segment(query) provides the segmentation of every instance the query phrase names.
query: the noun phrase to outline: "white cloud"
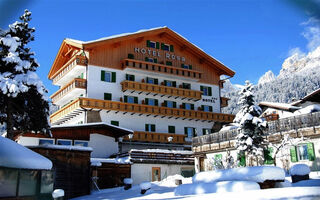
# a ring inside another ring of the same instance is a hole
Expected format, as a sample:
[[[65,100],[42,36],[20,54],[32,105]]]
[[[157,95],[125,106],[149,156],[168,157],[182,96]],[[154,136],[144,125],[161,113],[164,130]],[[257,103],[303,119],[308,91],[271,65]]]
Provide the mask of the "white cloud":
[[[308,42],[307,47],[309,51],[313,51],[314,50],[319,46],[320,46],[320,20],[312,17],[307,21],[300,24],[306,26],[304,31],[302,34],[307,40]]]

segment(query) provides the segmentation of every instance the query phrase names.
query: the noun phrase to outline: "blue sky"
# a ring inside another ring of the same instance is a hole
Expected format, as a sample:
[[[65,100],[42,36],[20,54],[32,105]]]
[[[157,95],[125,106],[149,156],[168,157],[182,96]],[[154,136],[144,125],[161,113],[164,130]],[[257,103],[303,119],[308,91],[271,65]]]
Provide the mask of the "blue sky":
[[[309,52],[307,46],[309,42],[303,35],[309,25],[302,25],[317,13],[316,6],[305,5],[296,0],[246,0],[186,0],[182,1],[174,0],[116,0],[112,1],[102,0],[57,0],[53,1],[45,0],[31,0],[27,1],[13,0],[0,0],[0,27],[4,29],[11,23],[17,20],[26,7],[32,12],[31,26],[36,27],[35,41],[29,44],[35,53],[36,57],[41,66],[37,69],[39,76],[49,90],[49,95],[53,93],[57,88],[47,79],[47,75],[57,53],[63,38],[71,38],[86,41],[121,33],[132,32],[142,29],[163,26],[167,26],[182,35],[209,54],[216,58],[236,72],[235,77],[231,79],[232,83],[243,84],[246,79],[256,83],[261,75],[270,69],[277,75],[282,63],[292,49],[298,47],[300,51]]]

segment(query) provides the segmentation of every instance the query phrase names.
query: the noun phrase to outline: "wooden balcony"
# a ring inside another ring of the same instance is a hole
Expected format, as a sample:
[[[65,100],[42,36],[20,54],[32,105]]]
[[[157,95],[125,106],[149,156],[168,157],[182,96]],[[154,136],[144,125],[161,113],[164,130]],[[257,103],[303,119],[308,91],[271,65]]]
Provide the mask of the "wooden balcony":
[[[162,64],[154,63],[145,61],[130,59],[124,59],[122,62],[122,67],[123,69],[128,68],[132,69],[143,70],[151,72],[158,74],[162,74],[171,75],[177,77],[181,77],[189,79],[194,79],[199,80],[203,73],[195,70],[185,69],[180,67],[170,66]]]
[[[56,85],[60,79],[66,75],[69,72],[77,66],[86,66],[87,62],[87,59],[83,56],[78,56],[80,55],[76,56],[75,56],[72,58],[65,64],[52,76],[53,78],[53,84]]]
[[[172,97],[185,99],[197,101],[201,99],[202,95],[202,92],[200,91],[193,90],[180,88],[164,86],[163,85],[159,85],[129,81],[124,81],[121,83],[122,87],[122,91],[128,91],[126,90],[141,92],[149,93],[153,93],[155,97],[158,93],[162,96],[167,96]]]
[[[221,105],[221,108],[229,106],[228,105],[228,101],[231,99],[224,97],[219,98],[221,99],[220,103],[221,101],[220,107]]]
[[[211,122],[216,121],[225,123],[229,123],[233,121],[234,115],[220,113],[216,113],[200,111],[173,108],[154,106],[139,104],[128,103],[113,101],[95,99],[83,98],[78,98],[64,107],[59,110],[51,115],[51,122],[53,123],[57,122],[61,118],[65,118],[68,114],[73,115],[72,112],[76,110],[87,109],[115,111],[120,111],[124,114],[128,113],[135,114],[144,115],[157,117],[157,116],[179,119],[177,118],[199,121],[199,120]]]
[[[169,143],[168,140],[168,137],[172,137],[173,138],[171,142],[170,143],[179,144],[186,144],[185,137],[186,137],[185,135],[175,134],[164,133],[148,132],[135,131],[131,140],[133,142],[137,141],[138,142],[144,142],[163,143]],[[130,141],[127,135],[124,138],[125,141]]]
[[[77,78],[73,80],[65,86],[61,88],[56,92],[52,95],[49,97],[51,98],[53,103],[56,104],[57,102],[58,101],[67,94],[68,94],[73,90],[77,88],[82,89],[86,89],[86,80],[84,79]]]

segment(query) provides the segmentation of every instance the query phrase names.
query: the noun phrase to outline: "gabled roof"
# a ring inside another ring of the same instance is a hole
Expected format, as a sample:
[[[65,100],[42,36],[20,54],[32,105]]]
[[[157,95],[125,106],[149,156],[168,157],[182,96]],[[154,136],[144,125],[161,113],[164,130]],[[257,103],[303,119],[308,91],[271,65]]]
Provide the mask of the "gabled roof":
[[[264,111],[268,108],[272,108],[276,109],[281,110],[292,112],[293,112],[301,108],[301,107],[294,106],[289,104],[283,103],[266,102],[260,102],[259,105],[262,109]]]
[[[216,59],[206,53],[201,49],[195,45],[190,42],[185,38],[179,34],[165,26],[166,27],[161,27],[144,30],[136,31],[138,32],[120,34],[102,38],[95,40],[85,42],[68,38],[63,41],[56,58],[54,62],[48,75],[49,79],[53,75],[52,73],[53,69],[57,67],[58,61],[57,63],[58,56],[66,47],[71,46],[74,48],[81,49],[89,50],[101,45],[110,43],[114,43],[135,38],[146,37],[152,35],[162,34],[167,36],[171,39],[176,41],[177,43],[181,44],[181,47],[186,48],[187,51],[191,51],[194,54],[198,55],[200,59],[204,60],[208,62],[218,68],[219,73],[222,75],[234,76],[235,72],[227,67],[222,63]]]
[[[295,106],[298,105],[307,101],[315,102],[319,102],[320,104],[320,88],[316,90],[307,95],[301,99],[297,101],[292,103],[291,105]]]

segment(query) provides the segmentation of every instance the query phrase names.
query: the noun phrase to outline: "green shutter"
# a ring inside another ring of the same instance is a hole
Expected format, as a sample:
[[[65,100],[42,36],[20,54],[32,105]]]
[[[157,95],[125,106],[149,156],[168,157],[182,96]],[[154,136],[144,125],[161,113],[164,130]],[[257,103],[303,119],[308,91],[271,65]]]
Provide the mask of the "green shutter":
[[[182,108],[185,109],[185,103],[182,103]]]
[[[150,47],[150,40],[147,40],[147,42],[146,46],[149,47]]]
[[[148,57],[145,57],[145,61],[149,61]]]
[[[132,81],[135,81],[135,75],[130,75],[134,78],[133,79]]]
[[[158,79],[154,79],[154,84],[158,85]]]
[[[291,162],[297,162],[298,160],[297,155],[297,151],[295,146],[291,146],[293,147],[290,147],[290,150]]]
[[[164,43],[161,43],[161,50],[164,50]]]
[[[130,59],[134,59],[134,55],[132,54],[128,54],[128,58]]]
[[[239,166],[245,167],[246,165],[246,158],[244,153],[240,154],[238,154]]]
[[[128,96],[124,96],[124,102],[128,102]]]
[[[101,81],[105,81],[105,71],[103,70],[101,70]]]
[[[154,132],[155,132],[156,128],[155,130],[155,125],[153,124],[151,124],[151,131]]]
[[[269,149],[264,149],[264,163],[267,164],[274,164],[274,161],[272,156],[273,150],[273,148],[271,147],[267,148]]]
[[[176,87],[176,81],[173,81],[172,86],[175,87]]]
[[[145,124],[145,131],[148,131],[148,124]]]
[[[112,100],[112,94],[110,93],[104,93],[104,100]]]
[[[189,65],[189,69],[192,70],[192,65]]]
[[[156,49],[159,49],[159,42],[156,42]]]
[[[307,146],[308,155],[308,159],[311,161],[314,161],[315,159],[314,144],[312,143],[308,143]]]
[[[212,96],[212,88],[210,87],[208,87],[208,96]]]
[[[116,82],[116,72],[112,72],[112,78],[111,82]]]
[[[191,110],[194,110],[194,104],[191,104]]]
[[[192,128],[193,130],[193,137],[196,137],[197,136],[196,129],[197,128]]]
[[[173,108],[176,108],[176,102],[173,102]]]
[[[215,159],[220,159],[221,161],[222,157],[222,154],[216,154],[215,157]]]
[[[207,133],[205,128],[202,129],[203,135],[207,135],[205,134]]]
[[[200,91],[202,91],[203,93],[204,87],[205,86],[200,86]]]
[[[209,111],[212,112],[213,111],[213,107],[211,106],[209,106]]]
[[[164,80],[164,85],[167,86],[167,80]]]
[[[184,64],[181,64],[181,68],[184,68]]]
[[[174,49],[173,45],[170,45],[170,51],[173,52],[174,52]]]
[[[184,127],[184,133],[187,137],[188,131],[188,127]]]
[[[81,73],[81,76],[80,76],[82,80],[84,77],[84,73]]]
[[[137,105],[138,101],[138,97],[134,97],[134,103],[136,103]]]
[[[129,76],[130,75],[126,74],[126,80],[129,80]]]
[[[148,105],[149,99],[147,98],[145,98],[145,104]]]
[[[158,99],[155,99],[155,106],[158,106]]]
[[[175,126],[168,126],[168,132],[171,133],[175,133]]]
[[[154,63],[157,63],[157,59],[155,57],[154,59]]]
[[[166,65],[171,66],[172,66],[172,62],[170,61],[166,61]]]
[[[118,126],[119,126],[119,121],[111,121],[111,125]]]

